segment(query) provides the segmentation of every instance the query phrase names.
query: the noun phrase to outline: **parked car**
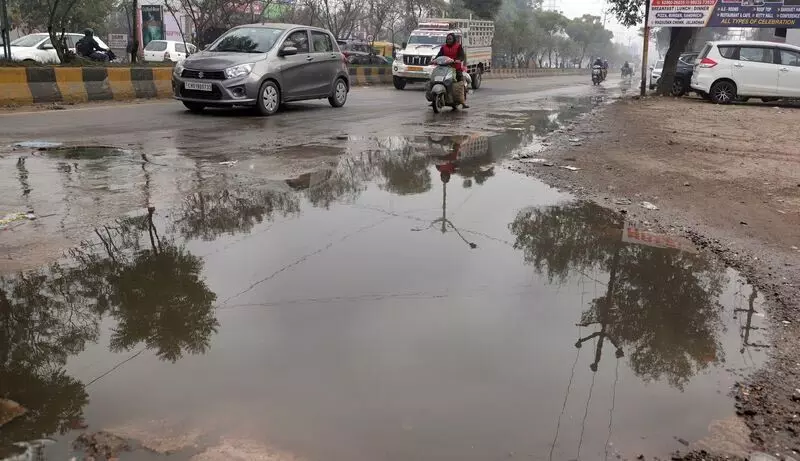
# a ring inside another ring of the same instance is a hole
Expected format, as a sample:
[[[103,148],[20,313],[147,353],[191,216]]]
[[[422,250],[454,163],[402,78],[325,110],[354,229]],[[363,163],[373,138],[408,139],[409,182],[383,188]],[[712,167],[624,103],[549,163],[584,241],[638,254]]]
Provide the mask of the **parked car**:
[[[691,78],[694,68],[694,62],[699,54],[698,52],[689,52],[680,54],[676,67],[676,71],[671,92],[671,95],[679,97],[691,91]],[[663,73],[663,60],[659,60],[651,73],[650,85],[650,89],[654,90],[658,87],[660,79]]]
[[[302,25],[265,23],[239,26],[225,32],[205,50],[192,55],[176,64],[173,71],[173,88],[175,96],[192,112],[200,112],[209,106],[255,106],[262,115],[271,115],[277,112],[284,102],[327,98],[332,107],[342,107],[346,102],[350,86],[346,59],[339,49],[334,37],[328,30]]]
[[[179,41],[163,40],[152,40],[147,45],[143,51],[145,61],[150,62],[177,62],[183,60],[188,56],[197,52],[197,48],[193,45]]]
[[[391,65],[390,60],[386,57],[374,54],[370,54],[361,52],[350,52],[347,58],[349,63],[355,65],[387,66]]]
[[[12,60],[19,61],[33,61],[41,63],[60,63],[58,56],[47,33],[37,33],[24,36],[10,42]],[[76,33],[65,33],[65,38],[68,48],[75,53],[75,44],[85,35]],[[94,38],[100,47],[107,49],[109,48],[101,39],[95,36]]]
[[[800,98],[800,47],[781,43],[750,41],[713,41],[707,43],[698,57],[692,79],[692,88],[705,98],[717,103],[726,104],[738,100],[745,101],[750,98],[760,98],[766,102],[786,98]]]

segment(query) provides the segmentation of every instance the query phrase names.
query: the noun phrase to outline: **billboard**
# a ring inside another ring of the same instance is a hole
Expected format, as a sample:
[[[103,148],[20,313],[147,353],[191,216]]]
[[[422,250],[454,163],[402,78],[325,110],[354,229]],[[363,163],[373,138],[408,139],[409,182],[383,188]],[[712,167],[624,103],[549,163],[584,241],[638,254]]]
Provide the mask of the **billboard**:
[[[153,40],[164,40],[163,5],[142,5],[141,7],[142,23],[142,46],[147,46],[148,43]]]
[[[648,23],[651,27],[743,27],[766,28],[800,28],[800,0],[649,0],[651,5]]]

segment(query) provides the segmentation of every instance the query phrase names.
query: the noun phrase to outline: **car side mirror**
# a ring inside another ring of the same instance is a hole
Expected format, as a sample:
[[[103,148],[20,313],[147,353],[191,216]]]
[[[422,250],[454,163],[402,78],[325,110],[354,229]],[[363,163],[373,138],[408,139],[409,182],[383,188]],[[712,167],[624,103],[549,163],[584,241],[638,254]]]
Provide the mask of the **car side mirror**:
[[[407,47],[407,42],[402,42],[401,49],[402,50],[406,49]]]
[[[54,46],[51,44],[43,44],[41,47],[42,50],[50,50],[54,49]]]
[[[292,56],[297,54],[299,50],[295,47],[291,46],[286,46],[280,49],[279,56]]]

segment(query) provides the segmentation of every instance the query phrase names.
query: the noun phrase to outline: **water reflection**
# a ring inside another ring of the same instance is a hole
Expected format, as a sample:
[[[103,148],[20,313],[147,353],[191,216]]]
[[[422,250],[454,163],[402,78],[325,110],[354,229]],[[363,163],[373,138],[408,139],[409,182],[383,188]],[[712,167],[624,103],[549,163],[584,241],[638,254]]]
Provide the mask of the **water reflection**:
[[[43,269],[0,279],[0,397],[16,401],[29,411],[6,425],[0,433],[0,458],[23,451],[15,443],[64,432],[81,426],[83,407],[89,402],[84,384],[67,375],[64,368],[69,357],[81,353],[89,344],[98,341],[100,321],[107,316],[115,320],[109,346],[114,352],[127,351],[141,345],[163,360],[174,362],[186,354],[200,354],[206,352],[218,325],[213,309],[216,298],[201,277],[203,262],[169,238],[159,236],[151,211],[147,215],[121,220],[114,225],[94,230],[97,238],[71,250],[65,260]]]
[[[578,322],[581,326],[594,328],[595,332],[578,340],[577,348],[590,339],[597,339],[597,356],[590,366],[593,371],[597,370],[604,341],[608,340],[616,349],[617,358],[627,355],[633,371],[644,380],[665,380],[674,387],[683,389],[692,377],[701,371],[724,360],[724,353],[720,345],[721,308],[718,299],[727,280],[724,265],[703,255],[625,243],[621,239],[624,222],[619,215],[594,205],[582,202],[524,211],[509,226],[516,238],[515,247],[523,251],[526,262],[548,277],[551,282],[562,283],[578,273],[590,278],[592,272],[601,271],[607,274],[605,294],[591,301]]]

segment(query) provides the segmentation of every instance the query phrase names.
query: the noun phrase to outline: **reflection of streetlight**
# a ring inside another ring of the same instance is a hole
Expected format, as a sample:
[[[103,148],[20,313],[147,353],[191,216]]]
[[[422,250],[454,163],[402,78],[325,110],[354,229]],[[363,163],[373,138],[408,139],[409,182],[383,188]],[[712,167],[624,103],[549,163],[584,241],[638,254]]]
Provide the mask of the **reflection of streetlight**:
[[[446,214],[447,190],[447,184],[449,183],[452,173],[456,172],[460,143],[454,142],[453,152],[446,157],[447,162],[440,165],[436,165],[436,169],[440,172],[440,178],[443,184],[442,213],[442,217],[433,221],[426,229],[429,229],[439,223],[441,224],[441,233],[446,233],[448,224],[452,229],[471,249],[477,248],[477,244],[466,239],[455,225],[448,219]],[[421,228],[415,228],[414,231],[421,231]]]

